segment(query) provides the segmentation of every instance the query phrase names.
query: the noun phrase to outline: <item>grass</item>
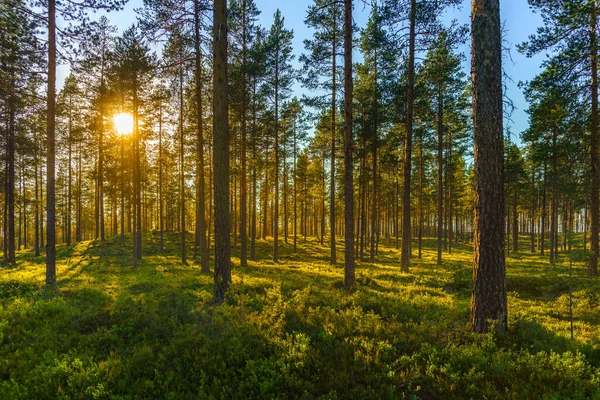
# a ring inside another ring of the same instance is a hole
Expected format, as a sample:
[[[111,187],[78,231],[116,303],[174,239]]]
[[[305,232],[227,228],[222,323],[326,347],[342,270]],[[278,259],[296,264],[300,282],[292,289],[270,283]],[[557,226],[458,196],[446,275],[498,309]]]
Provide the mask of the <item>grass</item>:
[[[182,265],[178,257],[178,235],[168,235],[165,252],[159,253],[158,234],[148,235],[144,244],[144,259],[133,270],[129,241],[123,245],[118,238],[59,247],[57,268],[60,296],[44,296],[44,259],[29,252],[19,252],[17,267],[4,267],[0,276],[0,399],[90,399],[308,398],[404,398],[421,399],[481,398],[600,399],[600,284],[597,278],[588,278],[581,254],[577,253],[573,273],[574,303],[573,312],[575,339],[570,339],[568,260],[564,254],[555,265],[527,252],[513,253],[507,260],[509,300],[509,330],[501,336],[473,334],[468,330],[472,249],[461,244],[445,255],[444,266],[435,266],[434,240],[426,240],[422,260],[413,259],[410,273],[400,273],[398,250],[382,247],[375,263],[360,262],[357,269],[358,289],[350,293],[343,291],[343,264],[328,265],[328,249],[311,239],[292,254],[292,245],[280,244],[280,263],[270,262],[271,242],[257,241],[257,261],[242,269],[234,257],[233,280],[228,300],[221,307],[212,306],[212,274],[202,274],[197,264]]]

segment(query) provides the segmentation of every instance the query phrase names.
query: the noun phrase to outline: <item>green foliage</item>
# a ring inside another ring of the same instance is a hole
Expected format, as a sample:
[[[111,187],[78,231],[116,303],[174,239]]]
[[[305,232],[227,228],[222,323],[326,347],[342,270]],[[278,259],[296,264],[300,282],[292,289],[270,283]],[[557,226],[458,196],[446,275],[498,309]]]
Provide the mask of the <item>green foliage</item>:
[[[422,261],[416,261],[411,274],[399,273],[398,251],[381,245],[380,263],[362,263],[357,270],[358,290],[349,294],[341,288],[343,269],[327,264],[327,249],[311,239],[298,247],[298,255],[292,256],[292,246],[281,244],[281,262],[259,261],[234,270],[232,288],[223,306],[212,305],[212,275],[202,274],[196,265],[182,265],[176,256],[179,235],[166,234],[165,253],[160,253],[155,232],[144,246],[148,253],[133,271],[124,246],[117,237],[106,242],[87,242],[59,249],[58,270],[60,296],[44,298],[44,260],[24,251],[18,255],[18,266],[3,271],[0,282],[0,399],[143,399],[252,398],[530,398],[577,399],[600,398],[600,348],[597,327],[600,322],[600,286],[585,276],[584,261],[576,263],[573,272],[575,331],[576,341],[568,340],[568,259],[550,266],[526,252],[508,260],[508,283],[511,318],[508,332],[499,337],[472,334],[467,328],[471,281],[471,248],[462,244],[445,257],[445,266],[435,266],[434,240],[426,240]],[[269,259],[271,242],[257,241],[257,258]]]

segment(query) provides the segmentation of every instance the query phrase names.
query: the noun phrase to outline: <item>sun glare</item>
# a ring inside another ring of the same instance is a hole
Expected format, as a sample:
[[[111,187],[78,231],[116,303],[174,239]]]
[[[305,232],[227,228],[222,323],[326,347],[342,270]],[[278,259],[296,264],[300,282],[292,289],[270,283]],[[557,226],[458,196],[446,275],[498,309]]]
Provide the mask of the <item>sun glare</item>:
[[[128,113],[121,113],[114,115],[113,120],[114,126],[119,135],[130,135],[133,131],[133,124],[134,124],[132,115]]]

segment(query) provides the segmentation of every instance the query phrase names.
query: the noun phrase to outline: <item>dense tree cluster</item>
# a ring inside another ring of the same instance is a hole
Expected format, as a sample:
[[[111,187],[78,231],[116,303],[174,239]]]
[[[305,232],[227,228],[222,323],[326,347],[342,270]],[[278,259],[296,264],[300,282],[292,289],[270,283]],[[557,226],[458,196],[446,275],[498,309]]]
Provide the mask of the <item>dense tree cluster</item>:
[[[119,10],[123,1],[86,1],[56,9],[54,0],[48,1],[46,13],[24,0],[4,0],[0,5],[0,126],[2,145],[2,247],[6,263],[15,263],[15,250],[32,248],[37,256],[46,247],[49,287],[55,287],[54,245],[117,236],[132,243],[131,261],[134,268],[143,257],[142,236],[157,231],[163,252],[165,231],[181,232],[181,261],[196,261],[206,273],[214,259],[216,302],[221,302],[231,281],[230,246],[240,246],[240,266],[256,258],[256,240],[273,240],[273,261],[279,261],[279,245],[291,243],[295,252],[311,235],[330,248],[330,263],[338,262],[337,247],[345,246],[346,288],[355,287],[354,259],[376,261],[381,243],[400,249],[402,270],[408,271],[411,257],[421,257],[424,237],[436,237],[438,265],[457,242],[475,243],[473,322],[476,331],[487,331],[487,319],[506,321],[506,288],[503,283],[505,244],[508,252],[523,250],[518,236],[529,234],[529,251],[549,251],[551,263],[572,246],[570,233],[585,232],[583,244],[591,249],[589,275],[597,274],[599,216],[597,38],[597,2],[530,1],[548,24],[519,48],[529,55],[553,49],[539,76],[523,85],[529,105],[530,127],[523,135],[521,148],[503,130],[499,3],[492,0],[473,0],[472,53],[472,81],[467,78],[460,49],[468,28],[439,22],[444,9],[458,5],[460,1],[374,1],[365,27],[352,24],[352,2],[316,0],[306,11],[305,24],[315,32],[301,50],[292,48],[293,32],[278,9],[270,27],[260,27],[255,0],[185,1],[145,0],[137,22],[120,34],[105,16],[89,22],[88,9]],[[69,64],[71,74],[54,90],[56,62]],[[296,83],[303,87],[305,95],[291,91]],[[54,26],[57,18],[68,24],[61,29]],[[361,57],[352,60],[353,45]],[[47,27],[48,38],[39,35]]]

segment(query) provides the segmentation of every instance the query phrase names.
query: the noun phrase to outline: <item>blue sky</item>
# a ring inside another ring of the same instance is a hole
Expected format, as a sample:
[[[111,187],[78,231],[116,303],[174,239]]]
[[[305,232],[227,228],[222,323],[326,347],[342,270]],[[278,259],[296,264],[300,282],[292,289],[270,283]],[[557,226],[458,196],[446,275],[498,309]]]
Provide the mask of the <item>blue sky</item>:
[[[510,57],[505,57],[504,66],[506,73],[512,78],[512,82],[507,82],[507,95],[513,102],[516,108],[512,115],[510,126],[514,139],[518,141],[519,134],[528,127],[528,120],[526,112],[527,104],[521,91],[517,86],[517,82],[531,80],[540,70],[540,65],[545,56],[538,56],[530,60],[516,51],[515,46],[524,41],[542,24],[541,17],[530,10],[526,0],[501,0],[501,17],[504,22],[505,30],[505,46],[510,48]],[[304,25],[304,20],[308,6],[314,1],[310,0],[255,0],[258,7],[262,12],[258,21],[267,28],[272,24],[274,13],[278,7],[285,19],[286,26],[294,31],[294,50],[297,57],[303,50],[303,40],[313,35],[311,30]],[[135,20],[134,9],[142,6],[142,0],[131,0],[123,11],[112,13],[108,16],[112,23],[122,31],[131,25]],[[464,0],[461,8],[449,10],[443,18],[448,22],[456,18],[461,24],[468,24],[470,20],[470,0]],[[369,10],[356,0],[354,18],[359,27],[364,26],[368,17]],[[469,40],[460,50],[468,57],[463,66],[466,73],[470,73]],[[61,87],[62,82],[69,69],[63,65],[59,70],[58,82]],[[302,91],[301,85],[296,85],[296,91]]]

